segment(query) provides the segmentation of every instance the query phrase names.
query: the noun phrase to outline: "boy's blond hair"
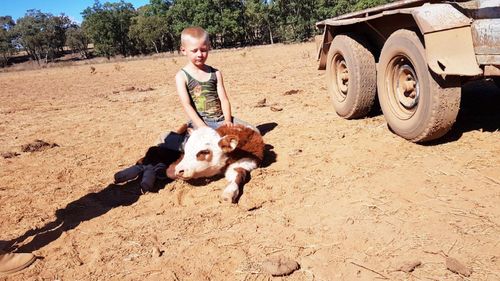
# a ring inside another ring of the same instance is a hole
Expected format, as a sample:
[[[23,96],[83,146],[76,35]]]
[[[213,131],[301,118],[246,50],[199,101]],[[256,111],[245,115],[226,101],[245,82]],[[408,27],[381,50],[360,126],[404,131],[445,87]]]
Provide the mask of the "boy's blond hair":
[[[203,28],[196,26],[192,27],[189,27],[184,29],[181,34],[181,44],[183,47],[185,42],[189,37],[193,38],[198,39],[204,39],[205,43],[209,43],[209,36],[207,32]]]

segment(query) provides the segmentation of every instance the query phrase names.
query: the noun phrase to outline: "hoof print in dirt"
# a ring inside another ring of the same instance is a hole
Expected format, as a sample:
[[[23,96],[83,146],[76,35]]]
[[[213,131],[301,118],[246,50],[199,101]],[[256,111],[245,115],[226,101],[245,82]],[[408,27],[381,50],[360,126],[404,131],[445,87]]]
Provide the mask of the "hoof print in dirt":
[[[302,153],[304,151],[301,149],[294,149],[293,151],[288,154],[291,156],[296,156]]]
[[[295,261],[285,257],[281,256],[274,256],[276,257],[272,257],[265,261],[262,265],[263,271],[270,274],[273,276],[284,276],[289,275],[300,268],[300,265]]]
[[[5,159],[13,158],[19,156],[20,154],[16,152],[4,152],[0,154],[2,155],[1,156]]]
[[[402,264],[398,269],[398,271],[403,271],[401,272],[409,273],[415,270],[415,268],[419,267],[421,265],[421,261],[416,260],[414,261],[409,261]]]
[[[136,88],[133,86],[129,86],[131,87],[127,87],[123,90],[126,91],[134,91]]]
[[[163,252],[163,251],[158,248],[159,247],[154,246],[151,251],[151,257],[153,258],[157,258],[162,256]]]
[[[451,257],[446,257],[446,261],[445,261],[447,269],[454,273],[462,275],[466,277],[469,277],[472,273],[472,269],[464,265],[456,259]]]
[[[49,143],[42,140],[36,140],[32,142],[21,146],[21,151],[24,152],[36,152],[45,150],[50,148],[59,147],[59,145],[55,143]]]

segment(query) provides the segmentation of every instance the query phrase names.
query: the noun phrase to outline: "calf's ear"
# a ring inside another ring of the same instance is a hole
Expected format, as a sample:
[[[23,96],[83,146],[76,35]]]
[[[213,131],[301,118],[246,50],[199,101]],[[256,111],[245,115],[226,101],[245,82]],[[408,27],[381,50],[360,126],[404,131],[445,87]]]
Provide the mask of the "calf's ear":
[[[223,152],[227,153],[233,151],[237,146],[239,139],[236,135],[227,135],[223,137],[222,137],[220,141],[218,143],[219,147],[221,148]]]

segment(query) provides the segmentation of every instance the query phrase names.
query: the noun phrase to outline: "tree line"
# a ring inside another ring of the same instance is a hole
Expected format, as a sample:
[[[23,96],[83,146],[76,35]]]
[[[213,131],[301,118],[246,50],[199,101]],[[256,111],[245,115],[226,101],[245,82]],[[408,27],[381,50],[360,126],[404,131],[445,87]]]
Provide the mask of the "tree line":
[[[320,20],[389,2],[389,0],[215,0],[150,0],[149,4],[136,8],[126,1],[102,3],[96,0],[94,4],[82,11],[83,20],[81,24],[74,23],[65,14],[55,15],[37,10],[28,10],[24,16],[14,21],[11,16],[0,16],[0,65],[4,66],[9,63],[9,58],[20,51],[25,51],[30,58],[40,63],[51,61],[65,53],[65,48],[80,54],[82,58],[88,58],[91,54],[88,48],[89,44],[93,44],[93,55],[109,57],[118,55],[127,56],[173,51],[178,50],[181,31],[186,27],[195,25],[203,27],[209,32],[212,48],[222,48],[249,45],[304,41],[312,37],[316,32],[314,24]]]

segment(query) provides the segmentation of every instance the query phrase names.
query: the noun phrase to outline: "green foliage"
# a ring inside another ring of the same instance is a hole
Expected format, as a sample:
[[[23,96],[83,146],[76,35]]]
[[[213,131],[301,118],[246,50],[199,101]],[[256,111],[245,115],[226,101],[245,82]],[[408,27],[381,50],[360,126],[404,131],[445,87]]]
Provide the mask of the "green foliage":
[[[276,14],[279,15],[279,34],[282,40],[286,42],[293,41],[303,41],[312,36],[314,31],[314,24],[317,20],[316,14],[317,4],[318,4],[316,0],[276,0],[274,3],[274,9],[276,9]]]
[[[94,43],[94,54],[105,56],[145,54],[156,52],[173,51],[179,47],[181,30],[189,26],[200,26],[206,29],[210,35],[211,44],[214,48],[266,43],[306,41],[316,33],[315,23],[321,20],[390,2],[390,0],[150,0],[150,3],[137,9],[123,0],[119,2],[101,4],[99,0],[95,0],[94,4],[82,11],[83,21],[81,27],[74,24],[64,15],[56,16],[36,10],[28,10],[26,14],[15,23],[10,16],[0,17],[0,64],[5,64],[8,58],[15,50],[17,46],[21,47],[37,61],[52,59],[62,52],[64,44],[85,58],[90,54],[87,49],[88,43]]]
[[[359,1],[347,0],[319,0],[318,3],[319,7],[317,12],[318,14],[318,19],[323,19],[335,17],[344,14],[354,11],[356,3],[357,2],[368,1],[366,0]]]
[[[211,42],[213,47],[224,46],[228,46],[232,44],[236,41],[244,37],[244,30],[241,24],[243,19],[242,2],[235,0],[209,0],[205,1],[199,0],[176,0],[173,4],[168,13],[172,26],[172,30],[175,36],[177,46],[179,43],[179,35],[184,28],[191,26],[201,26],[205,28],[210,35]]]
[[[265,42],[270,44],[272,41],[272,33],[271,26],[274,26],[274,21],[271,25],[270,18],[270,7],[265,0],[247,0],[245,2],[244,15],[245,41],[251,44],[257,44]]]
[[[82,27],[88,37],[92,40],[97,54],[109,57],[118,54],[126,56],[134,53],[134,49],[128,37],[129,30],[132,23],[132,18],[137,14],[132,4],[122,1],[115,3],[111,3],[107,2],[102,5],[96,0],[93,6],[85,9],[82,13],[83,19]]]
[[[66,38],[65,32],[72,23],[66,15],[54,16],[49,13],[43,13],[39,10],[28,10],[25,16],[17,20],[17,23],[13,29],[18,44],[23,47],[26,52],[34,59],[38,61],[44,60],[46,63],[48,59],[53,60],[56,56],[62,53]]]
[[[66,46],[67,46],[74,52],[78,52],[81,56],[83,58],[89,58],[88,46],[90,42],[83,29],[76,25],[72,25],[66,32]]]
[[[12,29],[15,25],[15,24],[11,16],[1,16],[0,19],[0,66],[4,66],[8,63],[8,59],[13,52],[15,51],[14,42],[15,35]]]
[[[363,0],[357,2],[354,7],[355,10],[360,10],[369,8],[384,4],[391,2],[392,1],[386,0]]]

